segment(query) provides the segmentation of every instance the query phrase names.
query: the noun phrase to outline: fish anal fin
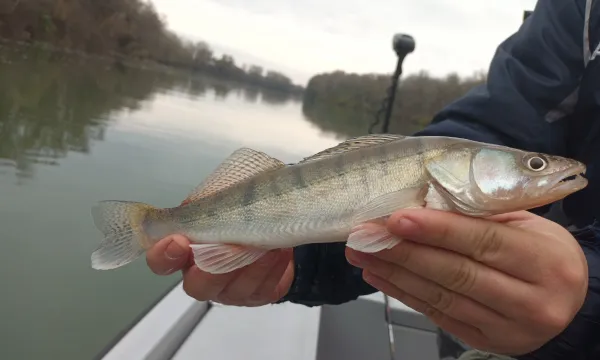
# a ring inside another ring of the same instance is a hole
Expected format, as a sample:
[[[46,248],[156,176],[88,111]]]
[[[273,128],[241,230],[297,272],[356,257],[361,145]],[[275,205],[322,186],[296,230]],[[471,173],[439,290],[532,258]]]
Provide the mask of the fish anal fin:
[[[373,223],[365,223],[354,228],[351,233],[347,241],[346,245],[354,250],[367,253],[373,253],[392,248],[396,245],[401,242],[401,239],[389,233],[384,225]]]
[[[407,138],[406,136],[391,134],[374,134],[351,138],[335,146],[322,151],[306,158],[299,162],[300,163],[322,159],[335,155],[352,151],[359,149],[382,144]]]
[[[220,274],[227,273],[251,264],[267,253],[268,250],[229,244],[191,244],[190,246],[193,252],[194,260],[197,267],[206,272],[214,274]]]
[[[266,172],[278,169],[286,166],[283,162],[264,153],[248,148],[240,148],[234,152],[228,157],[199,185],[188,195],[181,205],[203,198],[260,174]]]

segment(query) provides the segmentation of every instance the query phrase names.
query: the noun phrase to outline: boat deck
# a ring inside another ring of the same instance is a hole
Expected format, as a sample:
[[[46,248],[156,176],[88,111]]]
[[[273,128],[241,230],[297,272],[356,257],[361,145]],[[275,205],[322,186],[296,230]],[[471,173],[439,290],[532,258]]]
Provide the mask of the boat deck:
[[[333,306],[309,307],[288,303],[252,308],[228,306],[206,302],[198,302],[186,295],[180,282],[109,349],[98,358],[104,360],[163,360],[167,359],[180,360],[196,359],[227,360],[237,359],[252,360],[337,360],[389,359],[398,360],[439,360],[436,327],[426,318],[393,298],[389,300],[389,323],[386,318],[386,302],[383,294],[376,293],[345,304]]]

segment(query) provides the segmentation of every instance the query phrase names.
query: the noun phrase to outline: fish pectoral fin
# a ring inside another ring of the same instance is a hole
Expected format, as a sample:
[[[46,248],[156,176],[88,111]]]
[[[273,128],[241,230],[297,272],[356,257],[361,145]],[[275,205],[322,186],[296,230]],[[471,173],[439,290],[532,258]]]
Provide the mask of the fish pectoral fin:
[[[352,222],[353,228],[348,238],[346,245],[355,250],[363,252],[372,253],[391,248],[398,244],[401,240],[388,232],[383,221],[387,216],[400,209],[413,208],[423,208],[425,205],[425,197],[429,186],[419,186],[405,189],[385,194],[374,199],[369,202],[364,206],[358,209],[353,217]]]
[[[394,134],[373,134],[371,135],[367,135],[351,138],[333,147],[324,150],[306,158],[298,163],[302,163],[317,160],[352,151],[359,149],[378,145],[407,138],[406,136]]]
[[[427,194],[425,198],[426,203],[425,208],[429,209],[433,209],[447,211],[454,211],[455,207],[452,202],[448,200],[438,188],[431,182],[429,185]]]
[[[220,244],[190,244],[193,253],[195,265],[203,271],[214,274],[218,274],[227,273],[251,264],[267,253],[268,250],[248,247],[238,245]]]
[[[424,199],[428,188],[427,186],[418,186],[384,194],[372,200],[357,210],[352,218],[352,226],[357,226],[365,222],[388,216],[399,209],[412,208],[421,208],[426,204]]]
[[[365,223],[354,228],[348,238],[346,245],[354,250],[367,253],[374,253],[386,249],[390,249],[402,241],[401,239],[389,233],[384,225],[372,223]]]
[[[435,179],[437,183],[441,185],[448,190],[455,192],[459,192],[470,184],[470,168],[471,164],[470,153],[465,152],[457,154],[451,154],[445,153],[425,162],[425,167],[430,176]]]
[[[283,162],[264,153],[248,148],[240,148],[234,152],[228,157],[199,185],[190,193],[182,203],[182,205],[210,195],[223,190],[243,181],[262,173],[278,169],[287,166]]]

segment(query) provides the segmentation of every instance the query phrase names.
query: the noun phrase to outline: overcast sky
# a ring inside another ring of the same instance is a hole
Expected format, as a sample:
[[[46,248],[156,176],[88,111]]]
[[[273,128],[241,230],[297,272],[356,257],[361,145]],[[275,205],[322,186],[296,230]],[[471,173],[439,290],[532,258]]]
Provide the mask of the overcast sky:
[[[297,82],[304,83],[315,73],[339,69],[352,72],[392,72],[396,59],[391,47],[393,33],[408,33],[416,39],[416,51],[405,60],[405,74],[424,69],[435,75],[443,75],[453,71],[466,75],[486,69],[497,45],[521,25],[523,10],[533,9],[536,0],[149,0],[155,3],[158,12],[164,15],[170,28],[181,35],[206,40],[220,53],[226,51],[234,55],[239,62],[253,62],[283,71]]]

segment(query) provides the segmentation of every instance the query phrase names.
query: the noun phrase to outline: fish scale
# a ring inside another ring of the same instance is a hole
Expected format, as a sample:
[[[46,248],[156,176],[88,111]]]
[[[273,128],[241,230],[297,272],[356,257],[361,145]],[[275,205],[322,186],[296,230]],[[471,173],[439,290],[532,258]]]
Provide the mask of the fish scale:
[[[132,261],[160,239],[173,234],[182,234],[190,239],[196,265],[202,270],[213,273],[229,272],[252,263],[272,249],[293,247],[310,243],[344,242],[353,249],[365,252],[375,252],[395,246],[399,242],[383,228],[364,230],[363,225],[388,216],[398,209],[424,207],[460,213],[470,216],[483,216],[531,208],[555,201],[586,186],[588,181],[578,175],[586,169],[580,162],[562,157],[533,153],[501,146],[448,137],[409,137],[385,134],[353,138],[309,157],[296,164],[288,165],[261,152],[246,148],[236,150],[177,207],[162,209],[135,202],[103,201],[92,210],[96,226],[103,232],[105,239],[92,255],[92,266],[97,269],[113,269]],[[534,169],[529,161],[536,158],[535,164],[544,163],[544,168]],[[573,180],[566,179],[577,174]]]

